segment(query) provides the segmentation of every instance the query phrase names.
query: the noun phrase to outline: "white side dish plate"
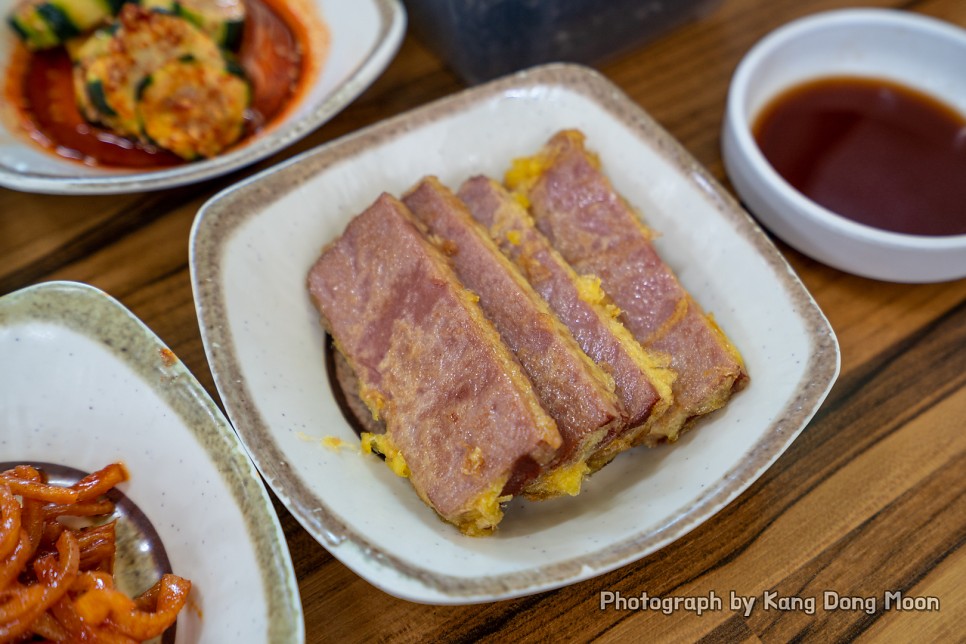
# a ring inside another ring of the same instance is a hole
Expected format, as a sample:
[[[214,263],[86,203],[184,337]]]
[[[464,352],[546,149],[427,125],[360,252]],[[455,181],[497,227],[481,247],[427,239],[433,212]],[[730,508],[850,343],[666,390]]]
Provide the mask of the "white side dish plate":
[[[194,377],[147,327],[116,301],[93,287],[69,282],[49,282],[0,297],[0,461],[7,463],[46,463],[90,473],[118,460],[128,468],[130,479],[116,487],[141,510],[159,538],[173,572],[193,582],[188,601],[177,620],[175,643],[222,642],[304,642],[304,623],[298,587],[283,532],[259,476],[224,416]],[[118,528],[118,552],[130,552],[121,535],[134,534],[121,517]],[[116,573],[121,584],[126,569],[119,556]]]
[[[20,132],[10,106],[0,107],[0,186],[28,192],[59,194],[107,194],[149,191],[193,183],[222,175],[254,163],[296,142],[329,120],[348,105],[379,76],[395,55],[405,32],[405,12],[399,0],[297,0],[319,15],[328,34],[328,44],[321,43],[311,49],[320,59],[320,72],[309,80],[306,93],[266,131],[246,139],[239,145],[213,158],[162,169],[138,171],[121,168],[94,167],[60,157],[28,140],[24,132]],[[17,0],[0,0],[0,14],[4,22],[0,29],[0,87],[5,83],[14,47],[19,46],[16,36],[5,21]]]
[[[238,433],[267,482],[309,532],[347,566],[384,591],[413,601],[446,604],[483,602],[535,593],[593,577],[646,556],[698,526],[747,488],[784,451],[818,409],[839,372],[838,345],[828,322],[778,251],[739,206],[685,150],[616,87],[589,68],[551,64],[466,91],[328,144],[222,192],[201,208],[192,234],[191,269],[202,334],[219,392]],[[661,235],[655,244],[692,294],[714,317],[744,355],[752,383],[723,410],[704,420],[673,447],[626,452],[589,480],[579,497],[534,503],[514,499],[494,537],[469,538],[441,520],[377,458],[321,444],[328,435],[355,446],[359,442],[334,401],[325,366],[324,334],[305,288],[306,275],[323,247],[384,190],[398,196],[426,174],[435,174],[452,189],[478,172],[501,178],[513,158],[534,153],[559,129],[580,128],[617,188]]]

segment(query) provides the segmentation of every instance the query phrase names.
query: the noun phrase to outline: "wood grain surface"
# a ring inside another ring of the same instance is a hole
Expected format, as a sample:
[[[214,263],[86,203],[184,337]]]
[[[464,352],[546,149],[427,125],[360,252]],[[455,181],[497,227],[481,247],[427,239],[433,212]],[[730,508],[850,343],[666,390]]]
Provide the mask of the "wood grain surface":
[[[823,408],[786,453],[744,494],[692,533],[647,558],[587,582],[521,599],[467,607],[423,606],[392,598],[359,578],[332,557],[276,502],[300,582],[308,641],[724,641],[964,641],[966,633],[966,280],[932,285],[900,285],[859,278],[822,265],[776,241],[828,317],[842,345],[842,373]],[[409,35],[396,58],[374,85],[346,110],[298,144],[253,167],[202,184],[155,193],[94,197],[43,196],[0,189],[0,295],[43,281],[63,278],[91,283],[116,297],[159,334],[218,401],[199,335],[188,271],[188,234],[198,208],[218,190],[294,154],[463,88],[457,76]],[[888,6],[935,16],[966,27],[965,0],[878,1],[798,0],[724,0],[712,13],[599,68],[661,123],[726,185],[718,139],[728,83],[741,56],[767,32],[798,16],[843,6]],[[606,591],[666,598],[719,595],[724,608],[707,612],[600,609],[600,593]],[[939,611],[885,609],[885,592],[940,599]],[[874,609],[834,610],[824,608],[825,593],[878,600]],[[763,608],[766,592],[778,597],[816,598],[815,611]],[[730,607],[730,594],[757,599],[749,615]]]

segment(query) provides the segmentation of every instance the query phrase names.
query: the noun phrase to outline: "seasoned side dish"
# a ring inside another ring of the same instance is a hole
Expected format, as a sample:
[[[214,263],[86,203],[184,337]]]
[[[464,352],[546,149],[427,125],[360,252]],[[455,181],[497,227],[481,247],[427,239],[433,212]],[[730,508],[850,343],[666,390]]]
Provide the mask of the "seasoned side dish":
[[[59,154],[93,164],[140,166],[163,165],[214,157],[265,126],[293,94],[301,74],[302,46],[285,21],[261,0],[43,0],[20,0],[7,20],[31,54],[22,65],[13,65],[11,73],[23,76],[6,86],[15,88],[15,95],[7,99],[20,106],[32,140],[43,142]]]
[[[140,0],[139,4],[146,8],[169,12],[184,18],[205,32],[221,47],[234,51],[240,46],[246,17],[246,4],[241,0]]]
[[[195,0],[187,4],[150,0],[142,6],[126,2],[118,8],[103,0],[57,0],[53,3],[25,0],[16,7],[9,21],[29,49],[38,50],[65,45],[72,59],[75,99],[82,115],[91,123],[100,125],[118,135],[163,148],[186,160],[215,156],[241,137],[251,92],[240,66],[231,63],[230,53],[219,46],[239,43],[244,16],[243,4],[230,2],[223,7],[217,0]]]
[[[36,50],[49,49],[63,44],[105,22],[119,10],[123,0],[21,0],[8,18],[8,22],[29,49]]]
[[[31,641],[38,636],[45,641],[68,642],[131,642],[147,640],[159,636],[174,623],[190,592],[192,582],[172,574],[166,574],[153,586],[134,599],[116,588],[113,575],[115,554],[115,521],[98,521],[114,512],[114,504],[104,495],[129,476],[123,465],[115,463],[85,477],[70,487],[48,484],[42,471],[27,465],[19,465],[0,474],[0,641]]]
[[[229,68],[223,53],[211,38],[192,23],[176,15],[147,10],[129,3],[122,9],[117,21],[99,30],[76,50],[74,67],[75,93],[82,112],[89,121],[104,125],[118,134],[158,145],[186,159],[214,156],[241,136],[250,94],[247,82],[235,68]]]
[[[308,290],[338,353],[336,374],[345,394],[361,401],[349,409],[367,409],[375,423],[361,418],[363,451],[380,453],[395,473],[409,478],[420,497],[442,517],[470,536],[492,533],[503,517],[502,504],[517,494],[536,500],[579,493],[583,480],[630,447],[673,443],[702,416],[721,407],[749,381],[738,350],[681,285],[651,243],[653,234],[610,184],[596,156],[584,148],[582,133],[564,130],[534,156],[515,161],[502,184],[483,176],[467,180],[456,195],[432,176],[422,179],[398,201],[387,194],[350,222],[344,234],[327,245],[308,275]]]

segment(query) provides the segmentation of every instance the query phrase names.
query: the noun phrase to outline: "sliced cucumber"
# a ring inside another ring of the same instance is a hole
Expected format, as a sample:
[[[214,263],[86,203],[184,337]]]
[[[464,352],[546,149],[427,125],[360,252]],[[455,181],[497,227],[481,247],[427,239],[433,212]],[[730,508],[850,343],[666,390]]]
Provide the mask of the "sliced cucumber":
[[[73,80],[75,96],[79,110],[90,122],[101,122],[101,114],[91,101],[86,82],[86,71],[95,60],[108,53],[113,34],[116,30],[116,23],[112,23],[95,31],[90,35],[69,40],[65,44],[66,50],[74,65],[73,74]]]
[[[8,22],[29,49],[35,50],[48,49],[63,44],[68,40],[88,31],[105,21],[115,13],[116,0],[22,0],[8,18]]]
[[[95,80],[87,83],[86,92],[91,105],[97,113],[109,117],[118,117],[117,113],[110,104],[106,97],[103,82],[100,80]]]
[[[121,135],[136,138],[142,137],[142,128],[137,113],[137,102],[152,74],[170,60],[186,57],[208,61],[212,65],[224,66],[221,51],[208,35],[183,18],[130,5],[122,9],[114,33],[99,29],[78,51],[75,61],[75,89],[79,106],[88,120],[102,124]]]
[[[222,33],[220,37],[216,36],[216,41],[220,42],[222,47],[235,51],[240,47],[243,36],[245,22],[244,18],[236,20],[226,21],[222,23]]]
[[[75,24],[66,11],[58,4],[50,2],[46,2],[41,4],[36,5],[35,10],[48,25],[52,33],[58,42],[63,42],[68,39],[78,35],[82,32],[82,28]]]
[[[83,70],[81,78],[83,93],[78,100],[79,104],[85,107],[84,112],[88,119],[103,125],[124,136],[136,137],[139,133],[139,125],[136,117],[134,92],[142,76],[136,75],[123,56],[108,54],[97,58]]]
[[[117,133],[167,149],[188,160],[216,155],[240,137],[244,129],[245,113],[251,99],[249,85],[240,69],[229,64],[232,54],[218,47],[210,36],[186,19],[174,14],[131,4],[123,8],[113,30],[100,29],[74,50],[75,88],[82,111],[89,120],[102,124]]]
[[[107,52],[111,38],[117,28],[117,23],[109,23],[87,35],[70,39],[64,43],[65,48],[72,61],[76,64],[87,64]]]
[[[8,23],[28,48],[32,50],[41,50],[55,47],[60,44],[60,40],[54,34],[49,25],[34,8],[27,12],[16,12],[8,17]]]
[[[151,75],[143,86],[138,102],[138,114],[144,138],[188,160],[214,156],[239,139],[244,131],[245,113],[250,101],[250,91],[247,81],[227,71],[224,66],[183,56],[168,62]]]
[[[212,37],[218,45],[226,49],[235,50],[240,45],[246,16],[246,10],[243,0],[141,0],[141,5],[149,9],[171,13],[185,18],[200,28]]]
[[[244,68],[236,55],[229,51],[223,51],[223,56],[225,69],[230,73],[240,77],[244,80],[248,81]]]

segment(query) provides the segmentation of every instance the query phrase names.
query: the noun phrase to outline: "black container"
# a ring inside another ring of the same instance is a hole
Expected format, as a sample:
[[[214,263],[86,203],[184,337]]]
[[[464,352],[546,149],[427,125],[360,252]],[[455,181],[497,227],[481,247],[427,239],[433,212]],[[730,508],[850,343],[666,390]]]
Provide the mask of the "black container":
[[[473,84],[540,63],[561,61],[594,64],[632,49],[682,23],[705,14],[719,4],[721,0],[404,0],[411,24],[420,40],[432,49],[468,83]]]

